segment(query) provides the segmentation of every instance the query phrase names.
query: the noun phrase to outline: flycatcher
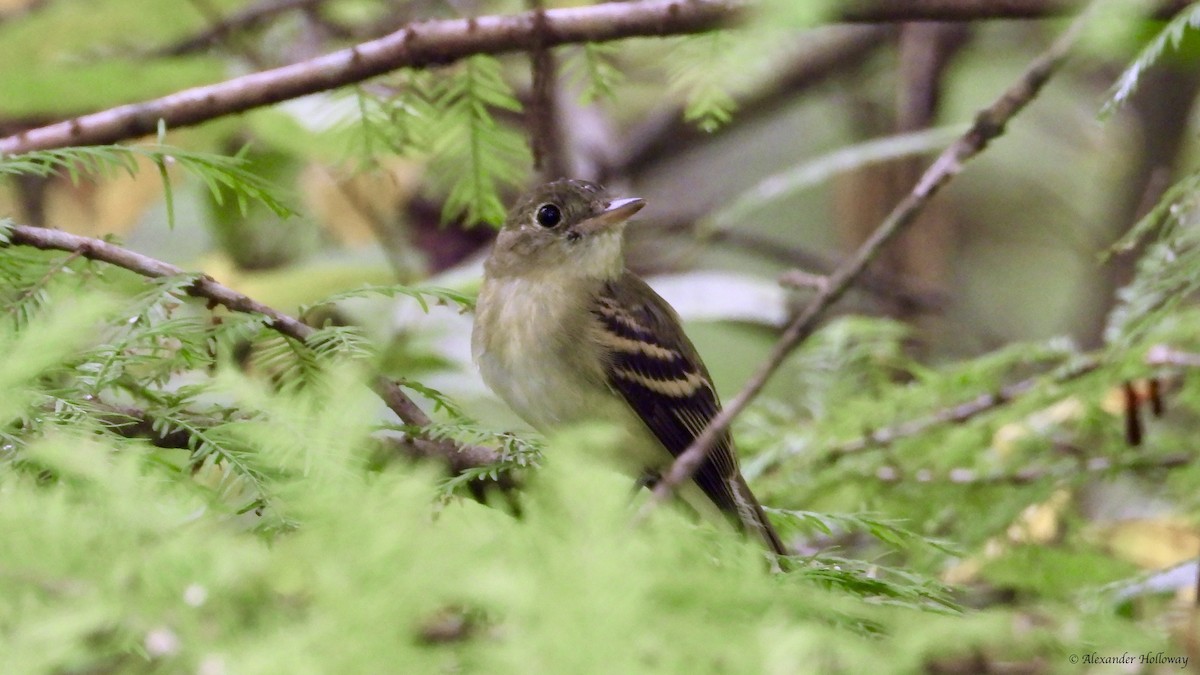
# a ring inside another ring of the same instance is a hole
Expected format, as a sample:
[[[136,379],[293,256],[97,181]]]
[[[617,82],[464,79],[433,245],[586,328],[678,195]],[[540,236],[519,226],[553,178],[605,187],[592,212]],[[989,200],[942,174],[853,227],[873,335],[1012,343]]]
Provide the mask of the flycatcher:
[[[472,339],[473,356],[487,385],[530,425],[543,432],[580,421],[613,422],[624,436],[610,458],[623,471],[653,482],[719,412],[720,404],[707,369],[682,329],[679,317],[663,298],[624,267],[623,232],[627,220],[645,205],[642,199],[610,199],[599,185],[579,180],[559,180],[542,186],[513,207],[485,265],[485,278],[477,303]],[[719,439],[681,496],[700,511],[713,511],[709,501],[746,530],[759,534],[773,552],[785,556],[786,550],[740,472],[729,432]]]

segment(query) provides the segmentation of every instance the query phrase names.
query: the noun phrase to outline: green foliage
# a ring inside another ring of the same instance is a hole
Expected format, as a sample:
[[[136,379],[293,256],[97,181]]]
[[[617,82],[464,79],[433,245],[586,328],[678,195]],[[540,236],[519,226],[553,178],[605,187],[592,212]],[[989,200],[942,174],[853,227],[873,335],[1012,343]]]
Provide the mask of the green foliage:
[[[1200,27],[1200,3],[1194,3],[1175,15],[1143,49],[1117,80],[1113,86],[1110,96],[1102,109],[1105,114],[1110,113],[1118,107],[1128,101],[1135,91],[1142,74],[1161,59],[1168,48],[1177,49],[1190,31]]]
[[[1197,191],[1200,186],[1200,172],[1193,172],[1167,190],[1161,201],[1114,246],[1112,250],[1127,252],[1144,243],[1146,250],[1137,263],[1137,272],[1132,282],[1117,292],[1119,302],[1110,314],[1105,334],[1108,343],[1123,348],[1130,348],[1136,338],[1167,322],[1173,323],[1180,307],[1200,286],[1200,237],[1196,227]]]
[[[714,132],[732,120],[738,105],[734,95],[750,88],[754,81],[768,77],[770,60],[791,49],[795,31],[811,27],[828,14],[833,3],[823,0],[796,2],[789,0],[771,0],[759,4],[752,9],[748,23],[739,29],[714,31],[678,38],[668,63],[668,89],[684,101],[683,118],[708,134]]]
[[[846,514],[822,513],[801,510],[769,509],[770,513],[779,514],[795,520],[801,529],[829,536],[858,532],[865,532],[881,542],[898,549],[916,546],[928,546],[951,555],[959,555],[963,554],[950,542],[926,537],[905,528],[897,521],[865,513]]]
[[[376,670],[391,662],[526,672],[531,662],[548,671],[611,671],[620,644],[620,668],[708,669],[718,664],[750,673],[778,663],[792,672],[814,672],[810,659],[858,670],[882,661],[916,664],[945,653],[945,645],[909,644],[905,625],[949,614],[960,631],[994,624],[988,613],[964,613],[950,588],[923,569],[958,552],[962,532],[931,536],[921,518],[908,523],[867,513],[771,510],[786,536],[821,547],[772,577],[756,543],[661,508],[642,527],[629,527],[628,480],[591,465],[608,436],[586,430],[553,439],[548,450],[522,435],[497,431],[467,419],[458,404],[430,386],[405,383],[440,405],[447,418],[426,431],[427,436],[501,448],[504,462],[443,481],[403,464],[374,462],[377,405],[363,382],[373,354],[356,330],[324,328],[304,345],[267,336],[260,318],[226,316],[213,323],[183,295],[192,277],[155,280],[121,301],[63,293],[94,265],[49,255],[19,259],[7,250],[0,266],[14,279],[38,283],[44,264],[72,270],[44,288],[48,300],[0,331],[7,358],[0,370],[0,413],[18,421],[5,427],[6,458],[0,477],[6,495],[4,556],[0,616],[11,664],[21,669],[86,667],[196,669],[216,659],[250,672],[305,664],[330,670]],[[905,333],[892,325],[845,321],[814,344],[810,358],[860,376],[907,363],[895,348]],[[518,469],[529,485],[520,493],[519,519],[457,497],[470,482]],[[927,373],[925,388],[1000,371],[1019,357],[1007,353],[943,380]],[[1061,659],[1079,637],[1065,628],[1037,652]],[[125,275],[110,272],[88,280],[128,295]],[[253,377],[235,372],[231,358],[249,343]],[[890,393],[884,379],[859,380],[859,395]],[[1106,626],[1117,620],[1101,605],[1087,625]],[[826,385],[819,395],[848,400],[853,392]],[[1002,630],[984,643],[995,645],[1017,639]],[[854,541],[858,533],[871,536],[871,554]],[[1095,581],[1106,585],[1120,575],[1116,568]]]
[[[500,62],[492,56],[478,55],[466,59],[456,71],[440,81],[434,95],[439,116],[432,122],[432,161],[430,166],[435,182],[448,190],[443,210],[443,219],[462,217],[468,225],[483,222],[496,226],[502,224],[507,212],[499,194],[501,189],[523,187],[531,162],[528,146],[519,132],[497,121],[492,110],[517,112],[522,108],[503,77]]]
[[[591,465],[600,437],[585,433],[561,438],[522,500],[520,519],[461,499],[438,505],[431,475],[394,464],[377,472],[366,469],[372,405],[358,373],[342,368],[322,374],[324,385],[280,394],[225,370],[209,390],[252,416],[219,425],[221,440],[243,448],[243,455],[201,462],[192,472],[170,458],[170,452],[84,426],[55,429],[33,439],[0,475],[4,494],[0,619],[9,667],[21,671],[105,668],[187,670],[236,666],[242,673],[313,669],[343,672],[382,671],[401,663],[414,670],[461,669],[507,672],[605,672],[705,670],[815,672],[869,669],[885,662],[907,671],[947,648],[904,640],[905,625],[932,620],[952,606],[944,587],[917,573],[830,555],[798,562],[791,573],[772,577],[756,544],[660,509],[643,527],[630,528],[627,480]],[[78,329],[113,307],[89,303],[53,311],[21,339],[59,345],[23,374],[0,371],[3,400],[10,401],[29,386],[30,375],[66,359],[87,333]],[[1074,626],[1050,630],[1041,655],[1059,660],[1080,636]],[[996,625],[988,616],[959,616],[956,629],[973,633]],[[892,534],[900,530],[882,522],[853,516],[833,520]],[[1012,628],[992,632],[989,642],[1000,645],[1016,638]],[[238,463],[252,456],[254,472]]]
[[[734,44],[734,38],[725,32],[716,31],[680,39],[678,55],[673,59],[676,69],[670,76],[673,92],[683,95],[685,101],[684,118],[706,132],[713,132],[731,120],[737,104],[727,90],[727,80],[721,77],[730,60],[730,49]]]
[[[608,101],[616,101],[616,89],[626,79],[616,61],[616,57],[620,49],[613,43],[586,43],[577,53],[575,73],[577,80],[582,84],[581,102],[587,104],[603,100]]]
[[[338,142],[352,154],[372,162],[387,154],[402,155],[420,155],[429,152],[433,139],[434,121],[441,115],[433,100],[436,94],[436,80],[429,72],[407,70],[391,75],[386,82],[386,89],[357,87],[353,91],[359,115],[357,119],[346,124]]]
[[[424,312],[428,312],[430,308],[429,299],[433,299],[438,305],[453,305],[459,307],[461,311],[468,311],[474,308],[475,301],[474,297],[452,289],[430,287],[417,288],[394,284],[390,285],[367,285],[329,296],[318,304],[331,304],[350,299],[379,295],[387,297],[405,296],[415,299]],[[303,307],[299,313],[307,314],[313,307]]]
[[[158,144],[150,146],[132,145],[115,145],[76,147],[36,151],[14,156],[0,158],[0,176],[66,176],[75,184],[88,177],[93,180],[124,172],[133,177],[139,170],[138,157],[145,158],[164,170],[164,186],[170,194],[170,184],[165,175],[165,167],[177,166],[202,180],[217,203],[224,203],[231,194],[242,214],[246,212],[250,202],[262,204],[280,217],[290,216],[294,212],[276,193],[277,189],[246,168],[244,159],[240,155],[228,156],[195,151]]]

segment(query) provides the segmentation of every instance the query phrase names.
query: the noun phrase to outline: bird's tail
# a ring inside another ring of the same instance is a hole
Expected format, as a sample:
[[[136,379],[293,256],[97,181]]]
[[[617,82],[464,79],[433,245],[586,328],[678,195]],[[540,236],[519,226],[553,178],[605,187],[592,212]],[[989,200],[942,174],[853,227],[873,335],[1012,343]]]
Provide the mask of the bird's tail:
[[[767,518],[762,507],[739,472],[738,474],[728,480],[735,499],[738,517],[743,528],[758,535],[775,554],[782,556],[787,556],[788,552],[777,532]]]

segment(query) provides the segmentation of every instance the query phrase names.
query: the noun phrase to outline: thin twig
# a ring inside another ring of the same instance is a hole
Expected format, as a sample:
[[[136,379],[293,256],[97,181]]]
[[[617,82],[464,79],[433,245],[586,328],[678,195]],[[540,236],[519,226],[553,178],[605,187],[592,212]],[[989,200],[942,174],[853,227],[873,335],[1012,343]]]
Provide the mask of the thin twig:
[[[839,11],[842,21],[853,22],[968,21],[984,19],[1036,19],[1077,14],[1088,4],[1088,0],[855,0]],[[1149,16],[1156,18],[1168,18],[1190,4],[1194,0],[1158,0],[1147,4],[1146,11]]]
[[[1098,369],[1102,362],[1098,357],[1086,357],[1050,376],[1038,375],[1006,386],[993,393],[982,394],[970,400],[934,412],[923,417],[878,429],[856,439],[828,448],[825,460],[832,463],[846,456],[877,448],[884,448],[902,439],[918,435],[934,427],[952,424],[960,424],[980,415],[1009,404],[1044,383],[1063,384],[1080,378]]]
[[[938,483],[961,485],[1023,485],[1054,477],[1060,477],[1062,471],[1047,467],[1030,467],[1011,473],[982,474],[975,470],[964,468],[954,468],[943,474],[937,474],[925,469],[907,473],[894,467],[882,467],[868,476],[884,483],[893,484],[910,482],[923,484]],[[1187,453],[1177,453],[1160,456],[1141,457],[1121,462],[1108,457],[1089,457],[1079,465],[1077,469],[1087,473],[1101,473],[1113,471],[1133,471],[1177,468],[1190,465],[1196,460],[1196,455]]]
[[[10,243],[46,250],[77,252],[88,259],[105,262],[151,278],[178,276],[189,274],[181,268],[102,240],[75,235],[53,229],[14,225],[8,230]],[[205,298],[232,311],[262,315],[268,319],[266,325],[280,334],[303,342],[315,332],[313,328],[295,318],[256,301],[217,282],[208,274],[199,274],[187,290],[189,295]],[[497,451],[482,446],[460,445],[441,440],[415,439],[414,446],[429,456],[444,459],[454,470],[497,463],[501,458]],[[394,382],[380,375],[373,383],[374,390],[403,422],[414,427],[425,427],[431,423],[430,417]]]
[[[992,104],[978,113],[972,127],[936,159],[909,194],[898,204],[874,233],[831,275],[828,285],[785,330],[765,362],[739,393],[708,425],[675,461],[656,486],[648,506],[666,501],[676,488],[691,478],[703,462],[716,439],[726,432],[732,422],[761,391],[769,379],[797,346],[813,332],[825,311],[847,291],[855,279],[878,254],[887,243],[909,224],[935,193],[961,171],[965,163],[984,150],[990,141],[1003,133],[1008,122],[1034,98],[1053,73],[1062,65],[1082,29],[1083,19],[1078,19]]]
[[[98,412],[98,421],[111,431],[126,438],[144,438],[157,447],[172,449],[189,449],[196,443],[189,428],[179,428],[165,431],[158,428],[153,413],[136,407],[113,405],[94,399],[89,402]],[[459,473],[468,469],[495,463],[493,460],[478,462],[488,458],[473,456],[473,450],[458,452],[446,457],[443,447],[436,442],[411,436],[377,435],[372,439],[391,451],[415,459],[435,457],[445,460],[452,472]],[[189,424],[192,428],[209,429],[231,421],[223,418],[188,413],[191,418]],[[500,475],[495,482],[502,487],[511,487],[515,484],[510,476]]]

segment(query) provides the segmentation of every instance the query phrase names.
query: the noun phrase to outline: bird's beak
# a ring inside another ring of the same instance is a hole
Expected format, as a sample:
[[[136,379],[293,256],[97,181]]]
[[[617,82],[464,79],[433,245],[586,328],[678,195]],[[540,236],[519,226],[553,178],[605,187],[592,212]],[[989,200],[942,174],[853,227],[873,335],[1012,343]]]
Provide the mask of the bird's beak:
[[[645,201],[640,198],[613,199],[602,213],[578,224],[573,230],[581,235],[589,235],[608,230],[625,222],[645,206]]]

